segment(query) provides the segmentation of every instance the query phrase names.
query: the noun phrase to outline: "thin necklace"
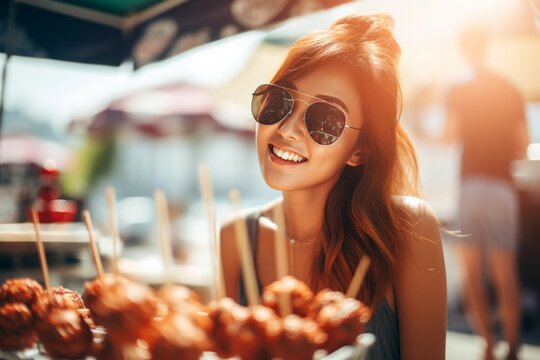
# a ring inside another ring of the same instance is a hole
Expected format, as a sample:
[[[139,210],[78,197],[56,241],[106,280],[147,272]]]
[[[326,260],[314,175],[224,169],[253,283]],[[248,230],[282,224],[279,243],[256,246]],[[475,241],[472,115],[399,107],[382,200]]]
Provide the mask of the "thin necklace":
[[[304,245],[309,245],[315,242],[316,241],[318,237],[316,237],[302,241],[299,241],[295,239],[291,238],[289,239],[289,243],[292,245],[299,245],[297,246]]]
[[[294,276],[295,271],[294,266],[294,258],[293,249],[298,247],[301,246],[305,246],[313,244],[320,237],[316,236],[303,241],[299,241],[290,237],[287,235],[289,239],[288,244],[289,252],[288,250],[289,258],[289,266],[290,276]]]
[[[313,237],[311,237],[305,240],[297,240],[290,236],[290,234],[286,233],[288,240],[289,238],[289,243],[292,245],[309,245],[313,243],[319,239],[319,235],[317,235]]]

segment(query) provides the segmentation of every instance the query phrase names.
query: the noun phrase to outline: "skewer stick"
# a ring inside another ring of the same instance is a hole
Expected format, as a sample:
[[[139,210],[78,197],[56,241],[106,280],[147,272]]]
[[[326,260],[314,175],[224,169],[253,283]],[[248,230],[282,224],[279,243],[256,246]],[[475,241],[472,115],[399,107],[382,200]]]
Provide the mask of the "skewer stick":
[[[276,261],[277,279],[280,280],[289,274],[289,271],[287,262],[288,256],[284,213],[282,204],[279,204],[274,207],[273,213],[276,224],[277,225],[275,243],[275,251]],[[290,296],[286,293],[282,293],[279,299],[280,311],[283,317],[285,317],[292,313],[292,309]]]
[[[364,255],[360,260],[354,275],[347,291],[346,296],[354,298],[356,297],[361,286],[370,264],[370,259],[368,255]]]
[[[239,248],[242,266],[242,271],[248,302],[250,306],[259,304],[257,284],[252,256],[250,246],[248,239],[248,233],[245,219],[239,213],[235,220],[235,230],[238,248]],[[238,211],[240,210],[240,193],[235,189],[230,191],[229,195],[233,205],[233,208]]]
[[[164,285],[168,286],[172,284],[171,270],[172,262],[172,254],[170,236],[171,238],[169,217],[168,210],[168,205],[166,197],[162,190],[156,189],[154,195],[157,218],[158,236],[164,268]]]
[[[118,276],[118,261],[117,248],[119,236],[118,231],[117,221],[116,206],[116,197],[115,190],[112,186],[108,186],[106,190],[106,196],[108,212],[110,237],[112,242],[112,269],[114,274]]]
[[[225,288],[223,275],[221,266],[220,245],[217,239],[215,220],[215,209],[213,203],[213,193],[208,166],[205,164],[199,164],[199,178],[200,186],[209,228],[210,245],[211,251],[213,269],[214,287],[216,298],[219,300],[225,296]]]
[[[103,277],[104,273],[102,264],[100,256],[95,240],[93,226],[89,211],[85,209],[82,214],[84,222],[88,232],[89,236],[89,241],[91,253],[95,264],[97,273],[99,278]]]
[[[40,262],[46,289],[48,292],[51,288],[50,284],[50,280],[47,262],[44,247],[39,228],[39,219],[37,211],[33,207],[31,211],[33,225],[35,233],[36,239],[37,250],[39,255]]]

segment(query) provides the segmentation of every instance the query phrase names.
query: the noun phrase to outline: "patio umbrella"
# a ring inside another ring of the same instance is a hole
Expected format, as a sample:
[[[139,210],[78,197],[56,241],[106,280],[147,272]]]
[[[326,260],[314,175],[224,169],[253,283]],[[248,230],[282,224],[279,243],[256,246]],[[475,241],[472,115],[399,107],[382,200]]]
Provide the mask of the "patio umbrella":
[[[190,132],[201,126],[210,127],[218,131],[231,132],[253,137],[253,128],[244,124],[233,126],[219,115],[225,104],[215,100],[209,89],[182,83],[174,83],[169,85],[149,88],[128,94],[111,102],[106,108],[95,115],[91,120],[87,128],[90,133],[96,134],[105,134],[117,131],[122,128],[128,128],[133,129],[152,137],[172,136]],[[235,109],[228,108],[227,112],[233,112],[236,116],[241,115]]]
[[[0,0],[0,51],[6,53],[2,76],[2,87],[0,91],[0,131],[1,135],[7,67],[11,55],[29,56],[76,62],[117,66],[127,59],[131,59],[135,68],[167,58],[200,45],[247,30],[264,28],[292,17],[345,3],[351,0],[129,0],[117,1],[103,0]]]
[[[4,137],[0,143],[0,150],[2,157],[0,160],[0,164],[34,164],[41,167],[48,160],[54,160],[58,169],[63,169],[68,165],[72,155],[69,147],[57,142],[49,140],[44,138],[26,134],[11,134]]]
[[[115,66],[129,58],[133,59],[135,67],[169,57],[196,46],[247,30],[262,28],[289,18],[344,3],[349,0],[129,0],[118,1],[102,0],[10,0],[0,2],[0,50],[9,54]]]

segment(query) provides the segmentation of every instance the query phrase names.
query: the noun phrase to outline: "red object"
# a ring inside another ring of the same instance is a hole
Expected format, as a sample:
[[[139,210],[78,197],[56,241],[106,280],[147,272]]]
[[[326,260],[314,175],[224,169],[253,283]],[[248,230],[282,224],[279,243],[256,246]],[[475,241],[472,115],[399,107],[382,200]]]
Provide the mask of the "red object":
[[[57,199],[53,199],[48,201],[39,200],[34,204],[34,208],[36,209],[40,223],[72,222],[75,218],[77,213],[78,207],[75,201],[69,200]]]
[[[71,222],[76,218],[78,207],[75,201],[59,199],[60,194],[60,190],[57,184],[60,173],[54,161],[48,159],[40,170],[39,175],[40,186],[37,192],[37,197],[32,207],[37,211],[38,217],[40,223]]]

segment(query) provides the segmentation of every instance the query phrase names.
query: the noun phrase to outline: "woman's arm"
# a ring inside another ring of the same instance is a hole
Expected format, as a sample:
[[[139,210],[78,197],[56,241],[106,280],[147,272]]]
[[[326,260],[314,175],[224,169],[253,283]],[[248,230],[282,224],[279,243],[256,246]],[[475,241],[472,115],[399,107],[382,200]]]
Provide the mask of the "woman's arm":
[[[220,237],[220,248],[221,264],[225,286],[226,296],[238,301],[238,285],[240,270],[240,265],[235,234],[234,220],[232,217],[221,226]]]
[[[430,206],[422,200],[417,198],[407,197],[404,202],[414,222],[415,233],[409,238],[405,251],[397,259],[396,303],[399,320],[401,355],[401,360],[436,360],[445,358],[446,325],[447,317],[447,299],[445,265],[438,223],[436,216]]]

